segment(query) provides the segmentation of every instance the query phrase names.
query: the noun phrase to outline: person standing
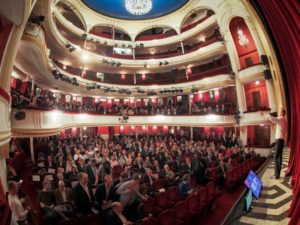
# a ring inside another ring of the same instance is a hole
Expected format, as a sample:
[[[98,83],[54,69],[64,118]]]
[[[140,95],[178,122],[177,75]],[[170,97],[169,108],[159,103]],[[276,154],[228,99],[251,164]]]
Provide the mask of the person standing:
[[[279,179],[280,177],[281,170],[282,164],[282,155],[285,139],[285,135],[287,132],[287,121],[285,117],[286,113],[284,109],[281,109],[280,113],[278,118],[275,117],[270,115],[266,116],[262,111],[261,114],[262,115],[266,117],[266,118],[276,125],[275,136],[275,154],[274,158],[275,162],[275,179]]]
[[[9,192],[8,197],[8,201],[12,214],[13,221],[16,221],[18,225],[23,225],[27,224],[27,218],[29,211],[30,208],[24,208],[22,203],[20,199],[17,194],[18,192],[18,186],[16,182],[14,181],[9,181],[8,184],[8,190]]]

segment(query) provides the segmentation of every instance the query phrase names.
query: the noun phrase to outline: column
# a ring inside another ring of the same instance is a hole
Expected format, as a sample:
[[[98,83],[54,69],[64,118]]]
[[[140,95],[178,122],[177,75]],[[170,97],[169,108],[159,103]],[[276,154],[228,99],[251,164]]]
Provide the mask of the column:
[[[238,103],[238,107],[241,115],[242,114],[246,111],[246,106],[245,95],[244,86],[242,82],[237,78],[236,79],[235,85],[236,87],[237,97]]]
[[[232,70],[235,74],[235,84],[237,93],[238,107],[241,114],[246,110],[245,95],[243,83],[240,81],[238,72],[239,70],[239,64],[238,59],[236,55],[235,46],[233,41],[232,40],[231,35],[229,31],[221,32],[225,42],[227,48],[230,61],[232,68]]]
[[[271,110],[271,112],[275,112],[277,109],[275,98],[274,86],[272,81],[268,80],[265,81],[266,85],[266,86],[268,97],[269,106]]]
[[[190,127],[190,139],[193,140],[194,139],[193,132],[193,127]]]
[[[80,139],[82,142],[83,136],[83,128],[82,127],[78,128],[80,129]]]
[[[134,73],[134,85],[136,85],[136,73]]]
[[[240,126],[240,139],[242,143],[243,146],[247,145],[247,126]]]
[[[250,17],[246,17],[245,20],[246,23],[250,31],[253,38],[259,55],[264,55],[265,53],[265,51],[264,50],[258,34],[256,29],[253,23],[252,22]]]
[[[133,56],[134,61],[135,59],[135,48],[133,48],[132,50]]]
[[[252,22],[250,17],[246,17],[245,20],[246,23],[251,33],[255,43],[259,55],[265,55],[265,52],[259,36],[255,27],[253,23]],[[276,111],[276,104],[275,97],[274,86],[273,82],[266,80],[266,85],[268,96],[269,103],[269,107],[270,107],[272,112]]]
[[[35,155],[34,148],[33,137],[30,137],[30,149],[32,162],[35,162]]]
[[[115,29],[116,28],[112,27],[112,39],[115,40]]]
[[[33,77],[31,80],[31,91],[34,91],[34,87],[35,83]]]
[[[182,40],[181,43],[182,53],[185,54],[184,46]]]

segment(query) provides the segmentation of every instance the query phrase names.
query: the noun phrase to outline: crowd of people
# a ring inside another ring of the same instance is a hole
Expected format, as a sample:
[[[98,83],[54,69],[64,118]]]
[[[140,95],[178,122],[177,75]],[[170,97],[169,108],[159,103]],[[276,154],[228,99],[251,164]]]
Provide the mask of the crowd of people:
[[[58,136],[37,140],[36,146],[46,146],[43,151],[39,151],[37,156],[33,174],[40,176],[40,180],[43,189],[38,192],[38,202],[48,224],[56,224],[60,220],[77,216],[83,216],[96,213],[105,213],[105,220],[107,225],[120,224],[115,221],[118,221],[122,224],[129,224],[140,220],[147,216],[142,203],[157,193],[154,187],[155,181],[159,179],[163,180],[162,192],[170,187],[178,186],[180,194],[185,197],[193,193],[194,189],[190,182],[191,177],[196,180],[198,184],[205,185],[210,177],[210,164],[215,163],[217,170],[218,178],[216,182],[216,186],[222,186],[226,177],[226,172],[231,169],[233,159],[242,162],[251,157],[257,157],[253,150],[244,149],[239,144],[238,138],[233,134],[224,134],[219,141],[209,141],[205,139],[197,141],[193,141],[185,138],[172,135],[164,136],[115,136],[113,140],[108,141],[98,136],[80,138],[76,137],[63,139]],[[23,224],[26,220],[28,209],[22,207],[21,201],[16,200],[17,190],[16,180],[9,181],[9,194],[11,201],[12,210],[17,216],[18,223]]]
[[[56,98],[49,92],[43,93],[36,97],[32,91],[27,95],[22,95],[16,92],[12,93],[12,106],[20,109],[30,107],[36,107],[44,109],[48,109],[59,110],[69,112],[87,113],[106,114],[116,114],[123,115],[125,114],[130,116],[135,115],[175,115],[190,114],[207,114],[211,113],[220,114],[232,113],[232,109],[225,104],[221,103],[216,103],[212,104],[208,102],[200,102],[196,101],[192,106],[190,111],[188,104],[181,101],[174,102],[173,99],[168,100],[166,104],[159,103],[157,104],[152,103],[150,98],[146,105],[140,106],[134,106],[131,104],[118,103],[120,104],[112,103],[109,107],[100,101],[95,103],[87,102],[80,102],[74,101],[66,102],[60,101]]]

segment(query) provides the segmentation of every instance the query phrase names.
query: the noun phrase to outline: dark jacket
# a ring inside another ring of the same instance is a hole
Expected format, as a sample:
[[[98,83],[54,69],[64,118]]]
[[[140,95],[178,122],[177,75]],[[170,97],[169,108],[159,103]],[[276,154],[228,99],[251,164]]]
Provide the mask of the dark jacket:
[[[110,210],[107,215],[105,219],[105,224],[108,225],[123,225],[122,221],[120,219],[116,213],[112,210]]]
[[[59,189],[57,189],[54,191],[54,195],[55,197],[56,203],[60,203],[64,202],[62,195]],[[68,202],[72,202],[73,201],[73,197],[72,190],[69,188],[65,188],[66,197],[66,201]]]
[[[89,186],[89,192],[90,198],[88,195],[79,182],[75,187],[73,192],[74,196],[74,202],[78,213],[85,214],[89,214],[91,213],[91,209],[94,201],[94,198],[93,193],[91,188]]]
[[[107,201],[112,200],[113,202],[114,198],[114,191],[113,187],[111,187],[109,193],[107,197],[106,196],[106,187],[104,183],[102,184],[100,184],[97,188],[95,194],[95,200],[99,203],[100,209],[102,205],[104,200]]]

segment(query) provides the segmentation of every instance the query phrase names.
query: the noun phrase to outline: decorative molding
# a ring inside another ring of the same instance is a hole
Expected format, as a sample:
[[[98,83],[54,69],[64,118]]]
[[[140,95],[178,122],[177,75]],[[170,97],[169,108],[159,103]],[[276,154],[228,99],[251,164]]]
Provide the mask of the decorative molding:
[[[5,102],[9,104],[11,99],[10,94],[0,86],[0,98],[4,100]]]

